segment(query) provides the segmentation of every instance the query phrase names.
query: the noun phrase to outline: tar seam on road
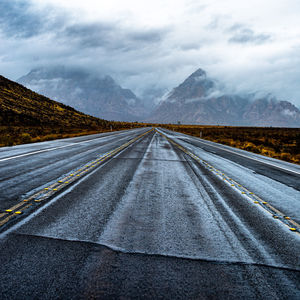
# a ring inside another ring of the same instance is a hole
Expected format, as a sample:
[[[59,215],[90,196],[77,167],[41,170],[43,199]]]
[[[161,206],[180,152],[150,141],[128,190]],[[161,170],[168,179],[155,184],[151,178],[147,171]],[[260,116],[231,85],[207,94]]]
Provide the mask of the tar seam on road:
[[[88,162],[88,163],[67,175],[62,178],[56,180],[52,184],[42,188],[29,197],[24,199],[15,205],[5,210],[0,212],[0,231],[6,230],[6,226],[11,219],[15,221],[22,216],[22,214],[26,212],[27,209],[29,214],[29,209],[32,208],[36,209],[37,207],[50,198],[51,198],[60,191],[65,190],[66,187],[78,180],[95,168],[101,165],[106,161],[116,155],[129,146],[147,134],[155,129],[151,129],[136,137],[132,139],[126,143],[114,149],[92,161]]]
[[[296,232],[296,233],[300,234],[300,225],[289,217],[276,208],[253,193],[234,180],[199,157],[188,150],[171,139],[161,132],[155,129],[155,130],[172,144],[188,155],[197,162],[203,164],[205,168],[211,171],[231,187],[237,192],[239,192],[246,197],[262,208],[267,212],[272,215],[273,218],[281,221],[281,223],[288,227],[290,231]]]

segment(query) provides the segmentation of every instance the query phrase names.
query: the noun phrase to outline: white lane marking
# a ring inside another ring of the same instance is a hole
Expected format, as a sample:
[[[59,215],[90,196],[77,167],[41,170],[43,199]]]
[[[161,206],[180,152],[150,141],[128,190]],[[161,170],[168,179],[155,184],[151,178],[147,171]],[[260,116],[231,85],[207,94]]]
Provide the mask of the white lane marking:
[[[32,152],[27,153],[18,155],[5,158],[1,159],[0,158],[0,162],[9,160],[21,157],[23,157],[36,154],[39,153],[51,151],[58,149],[69,147],[74,145],[78,145],[84,143],[92,142],[98,140],[98,139],[102,139],[108,136],[104,136],[96,139],[93,139],[85,141],[74,143],[73,143],[66,145],[57,147],[49,148]],[[123,134],[125,133],[121,133],[119,134]],[[112,136],[114,137],[116,134]]]
[[[222,150],[233,153],[234,154],[242,156],[249,159],[257,161],[261,163],[269,165],[283,170],[286,171],[300,175],[300,172],[299,172],[289,169],[281,167],[275,164],[270,163],[262,160],[251,157],[248,156],[231,150],[224,148],[208,143],[204,142],[201,140],[197,140],[197,141],[209,146],[211,146],[219,149]],[[179,138],[181,137],[176,137]],[[183,138],[185,138],[184,136]]]
[[[21,157],[32,155],[39,153],[50,151],[62,148],[69,147],[73,145],[80,144],[81,142],[77,143],[74,143],[62,146],[51,148],[40,150],[32,152],[27,153],[14,156],[2,159],[0,159],[0,162],[9,160]]]

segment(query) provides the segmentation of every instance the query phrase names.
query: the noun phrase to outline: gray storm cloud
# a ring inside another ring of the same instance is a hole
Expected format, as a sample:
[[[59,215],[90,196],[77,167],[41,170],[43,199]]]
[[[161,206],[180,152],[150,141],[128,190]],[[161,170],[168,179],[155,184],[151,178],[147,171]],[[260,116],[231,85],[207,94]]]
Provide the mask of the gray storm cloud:
[[[153,26],[128,23],[125,17],[114,16],[114,20],[80,18],[67,9],[53,5],[41,6],[36,1],[10,0],[1,0],[0,5],[0,73],[14,80],[27,73],[35,67],[57,65],[81,67],[95,74],[110,74],[122,85],[131,89],[139,95],[144,95],[148,91],[159,90],[163,91],[170,90],[181,82],[194,71],[200,67],[206,70],[209,75],[224,83],[230,91],[241,92],[269,92],[281,99],[288,100],[300,106],[299,78],[300,74],[300,42],[293,36],[278,34],[278,28],[273,29],[269,24],[275,24],[277,20],[272,20],[265,26],[258,27],[254,22],[239,20],[237,16],[217,11],[208,2],[201,6],[195,1],[187,1],[187,7],[182,14],[182,18],[170,18],[169,22]]]

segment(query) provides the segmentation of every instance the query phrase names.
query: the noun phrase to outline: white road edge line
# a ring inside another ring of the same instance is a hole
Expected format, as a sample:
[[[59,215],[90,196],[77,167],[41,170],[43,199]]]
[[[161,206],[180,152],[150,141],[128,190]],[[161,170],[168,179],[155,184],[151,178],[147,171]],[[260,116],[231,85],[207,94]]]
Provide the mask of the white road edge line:
[[[68,147],[74,145],[79,144],[81,143],[74,143],[70,144],[62,146],[51,148],[40,150],[33,152],[31,152],[27,153],[14,156],[2,159],[0,159],[0,162],[9,160],[21,157],[32,155],[39,153],[46,152],[62,148]]]
[[[231,150],[220,147],[217,146],[209,143],[207,143],[203,141],[198,139],[197,141],[198,141],[206,145],[214,147],[219,149],[222,150],[233,153],[234,154],[247,158],[253,160],[278,168],[289,172],[294,173],[298,175],[300,175],[300,172],[299,172],[289,169],[284,168],[272,163],[266,162],[262,160],[251,157],[248,156]],[[217,153],[216,155],[218,155]]]
[[[36,154],[39,153],[51,151],[58,149],[69,147],[74,145],[78,145],[83,143],[87,143],[91,141],[95,141],[99,139],[101,139],[108,136],[104,136],[96,139],[86,140],[88,141],[83,141],[76,143],[72,143],[67,145],[51,148],[49,148],[32,152],[27,153],[18,155],[5,158],[1,159],[0,158],[0,162],[9,160],[21,157],[23,157]]]

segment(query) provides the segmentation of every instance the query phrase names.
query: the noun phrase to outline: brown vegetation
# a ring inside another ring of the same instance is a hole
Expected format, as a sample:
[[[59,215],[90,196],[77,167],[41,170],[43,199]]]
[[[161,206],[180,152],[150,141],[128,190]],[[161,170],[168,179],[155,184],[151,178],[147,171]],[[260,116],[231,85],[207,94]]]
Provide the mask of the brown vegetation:
[[[209,126],[187,125],[172,125],[160,125],[163,127],[183,133],[199,137],[202,131],[202,138],[215,142],[227,145],[260,154],[294,163],[300,164],[300,128],[284,128],[262,127],[242,127],[220,126]]]

